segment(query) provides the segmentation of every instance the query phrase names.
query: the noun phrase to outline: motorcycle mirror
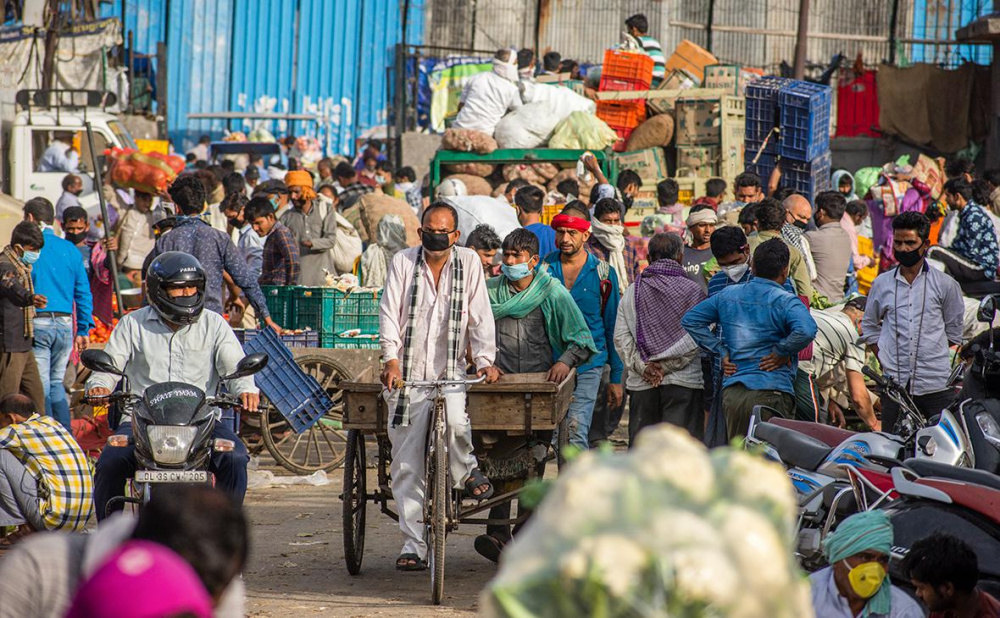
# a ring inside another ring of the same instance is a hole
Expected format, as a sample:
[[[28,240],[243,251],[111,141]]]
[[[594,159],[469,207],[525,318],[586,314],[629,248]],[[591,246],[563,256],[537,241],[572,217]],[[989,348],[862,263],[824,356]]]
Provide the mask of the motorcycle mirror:
[[[103,350],[93,349],[88,349],[81,352],[81,361],[84,366],[94,372],[107,373],[119,376],[124,376],[123,371],[117,368],[111,356]]]
[[[244,357],[238,364],[235,372],[227,376],[223,377],[223,380],[231,380],[246,377],[258,373],[267,366],[269,359],[268,355],[264,353],[254,353]]]
[[[996,295],[988,295],[981,300],[977,312],[977,320],[984,323],[991,324],[995,318],[997,310],[997,299]]]

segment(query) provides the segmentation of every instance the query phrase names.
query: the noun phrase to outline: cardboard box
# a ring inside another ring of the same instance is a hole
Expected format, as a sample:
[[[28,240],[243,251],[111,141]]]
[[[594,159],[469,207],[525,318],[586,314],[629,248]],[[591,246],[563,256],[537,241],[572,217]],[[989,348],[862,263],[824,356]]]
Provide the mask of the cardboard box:
[[[682,69],[678,69],[667,73],[665,79],[660,83],[656,89],[661,91],[668,90],[685,90],[697,88],[699,84],[698,80],[688,72]],[[647,106],[651,114],[665,114],[674,112],[674,98],[666,99],[651,99],[647,101]]]
[[[733,94],[739,94],[741,79],[741,75],[740,68],[736,65],[713,65],[705,67],[705,77],[704,84],[705,88],[724,89]]]
[[[644,185],[654,185],[661,180],[667,177],[667,170],[665,154],[662,147],[655,147],[633,152],[616,154],[619,170],[630,169],[638,173]]]
[[[685,147],[677,147],[677,173],[682,173],[682,170],[687,170],[687,174],[705,178],[709,178],[718,176],[720,157],[720,148],[716,146],[693,146]]]
[[[675,106],[676,120],[675,124],[676,140],[677,146],[717,145],[720,143],[721,109],[721,99],[703,99],[681,98],[676,101]]]
[[[682,69],[696,77],[699,83],[703,83],[705,78],[704,70],[706,66],[718,64],[718,59],[712,54],[698,45],[688,40],[683,40],[675,49],[670,57],[666,60],[665,67],[667,72],[678,69]]]

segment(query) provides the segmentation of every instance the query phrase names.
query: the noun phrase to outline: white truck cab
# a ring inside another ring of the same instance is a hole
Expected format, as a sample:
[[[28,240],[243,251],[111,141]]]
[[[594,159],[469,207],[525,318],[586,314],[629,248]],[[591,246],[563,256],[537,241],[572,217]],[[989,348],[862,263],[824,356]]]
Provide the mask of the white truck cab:
[[[94,175],[95,163],[104,173],[106,169],[104,151],[110,148],[137,148],[131,135],[116,115],[104,111],[114,95],[92,91],[51,90],[47,91],[21,91],[17,93],[18,111],[5,137],[7,160],[6,192],[24,202],[40,195],[55,203],[62,193],[62,181],[68,173],[78,174],[83,183],[83,192],[80,196],[81,203],[94,214],[99,211],[98,197],[94,190]],[[77,165],[54,169],[42,165],[43,157],[50,147],[66,152],[70,147],[76,154],[69,158],[77,160]],[[96,154],[91,152],[86,130],[86,122],[91,124]],[[69,143],[56,141],[57,136],[67,138]]]

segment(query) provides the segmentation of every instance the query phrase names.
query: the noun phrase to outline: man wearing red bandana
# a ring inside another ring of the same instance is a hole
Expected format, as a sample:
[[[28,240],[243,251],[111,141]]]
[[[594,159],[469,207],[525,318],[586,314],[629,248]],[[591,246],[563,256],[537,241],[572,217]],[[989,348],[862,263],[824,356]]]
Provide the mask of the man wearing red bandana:
[[[593,336],[597,351],[587,363],[577,368],[577,381],[568,415],[570,419],[570,444],[583,449],[589,449],[589,433],[604,366],[610,365],[610,380],[607,397],[609,407],[615,408],[623,398],[622,380],[623,364],[614,346],[613,339],[620,295],[617,275],[609,264],[586,252],[585,245],[589,238],[591,226],[589,213],[568,208],[553,218],[551,225],[555,230],[557,250],[544,258],[550,274],[566,286],[584,316]]]

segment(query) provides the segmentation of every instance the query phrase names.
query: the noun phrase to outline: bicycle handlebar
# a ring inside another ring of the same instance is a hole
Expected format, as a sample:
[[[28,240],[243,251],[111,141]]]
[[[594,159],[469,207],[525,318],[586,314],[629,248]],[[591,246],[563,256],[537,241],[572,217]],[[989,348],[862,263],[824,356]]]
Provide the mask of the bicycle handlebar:
[[[432,380],[414,381],[407,383],[403,382],[402,387],[419,387],[430,388],[442,386],[455,386],[472,385],[481,383],[487,379],[485,375],[472,380]]]

